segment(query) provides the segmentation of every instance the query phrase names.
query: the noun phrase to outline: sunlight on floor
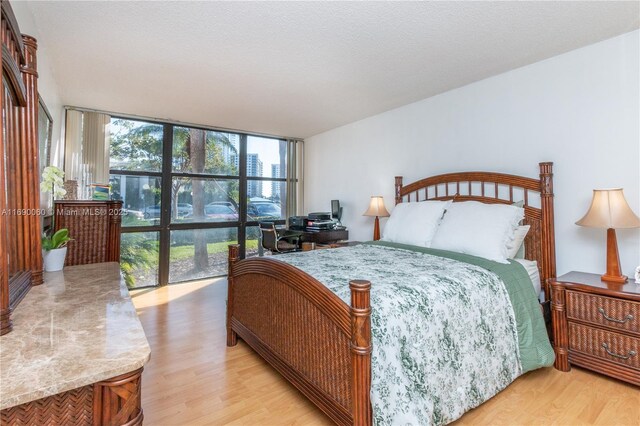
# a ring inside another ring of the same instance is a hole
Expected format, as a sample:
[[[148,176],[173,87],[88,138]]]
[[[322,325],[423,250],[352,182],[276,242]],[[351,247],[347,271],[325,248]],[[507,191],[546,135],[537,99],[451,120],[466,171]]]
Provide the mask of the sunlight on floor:
[[[218,284],[222,285],[221,281],[226,282],[226,277],[218,277],[194,281],[178,284],[173,284],[161,287],[153,287],[130,291],[131,296],[137,309],[164,304],[175,300],[179,298],[199,290],[207,286],[214,284]]]

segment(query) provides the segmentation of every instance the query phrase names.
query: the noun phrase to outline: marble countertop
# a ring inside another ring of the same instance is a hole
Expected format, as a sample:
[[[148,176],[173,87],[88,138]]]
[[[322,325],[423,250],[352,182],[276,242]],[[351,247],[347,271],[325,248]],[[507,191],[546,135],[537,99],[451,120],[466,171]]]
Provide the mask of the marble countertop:
[[[101,263],[68,267],[61,272],[45,273],[44,284],[32,288],[24,299],[12,314],[13,331],[0,338],[0,410],[110,378],[139,369],[148,361],[150,354],[149,345],[117,263]]]

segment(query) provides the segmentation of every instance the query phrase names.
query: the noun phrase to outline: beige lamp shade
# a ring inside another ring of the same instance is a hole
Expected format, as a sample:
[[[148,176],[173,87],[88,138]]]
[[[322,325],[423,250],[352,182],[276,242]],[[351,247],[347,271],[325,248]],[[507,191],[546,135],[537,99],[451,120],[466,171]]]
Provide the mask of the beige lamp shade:
[[[369,216],[386,217],[390,216],[390,215],[384,204],[383,196],[372,196],[370,201],[370,205],[363,215],[365,216]]]
[[[615,189],[611,189],[593,190],[593,197],[591,205],[588,211],[583,218],[576,222],[577,225],[588,227],[607,228],[617,229],[622,228],[635,228],[640,227],[640,218],[633,213],[624,196],[622,187]]]

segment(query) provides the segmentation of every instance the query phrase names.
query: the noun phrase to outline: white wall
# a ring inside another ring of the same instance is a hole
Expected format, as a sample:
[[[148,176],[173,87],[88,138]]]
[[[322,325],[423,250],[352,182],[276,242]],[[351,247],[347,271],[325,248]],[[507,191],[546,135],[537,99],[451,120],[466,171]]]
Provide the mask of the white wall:
[[[305,204],[307,211],[328,211],[331,199],[339,199],[344,207],[343,223],[349,227],[351,240],[371,240],[373,219],[362,216],[371,195],[383,195],[388,209],[393,207],[394,175],[403,175],[405,184],[427,176],[453,171],[488,170],[537,177],[539,161],[554,161],[555,221],[558,273],[576,270],[603,273],[605,268],[606,234],[604,230],[578,227],[574,224],[589,208],[593,188],[622,187],[633,210],[640,215],[640,102],[639,31],[635,31],[362,120],[306,139]],[[640,230],[617,230],[623,272],[632,276],[636,266],[640,264]]]
[[[12,1],[11,6],[15,15],[21,32],[36,38],[38,42],[37,58],[38,66],[38,89],[39,93],[52,116],[53,122],[53,128],[51,161],[53,165],[62,166],[64,151],[62,137],[61,139],[63,125],[64,113],[64,109],[50,60],[48,56],[48,51],[45,39],[40,41],[40,35],[38,31],[32,14],[27,2],[17,1]]]

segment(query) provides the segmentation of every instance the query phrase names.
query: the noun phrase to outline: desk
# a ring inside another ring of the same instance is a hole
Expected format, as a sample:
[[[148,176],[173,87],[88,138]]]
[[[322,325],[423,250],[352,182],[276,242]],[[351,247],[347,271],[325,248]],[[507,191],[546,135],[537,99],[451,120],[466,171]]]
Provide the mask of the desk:
[[[337,230],[315,231],[315,232],[290,229],[282,227],[278,227],[277,230],[279,236],[286,236],[287,234],[298,235],[299,237],[299,250],[302,243],[305,242],[320,244],[328,244],[335,243],[339,241],[348,240],[349,236],[348,230]],[[263,256],[264,249],[263,248],[260,235],[258,245],[258,256]]]
[[[300,242],[311,242],[319,244],[325,244],[332,243],[343,240],[348,240],[349,236],[348,230],[329,230],[325,231],[318,231],[314,232],[306,231],[298,231],[303,233],[300,237]]]

